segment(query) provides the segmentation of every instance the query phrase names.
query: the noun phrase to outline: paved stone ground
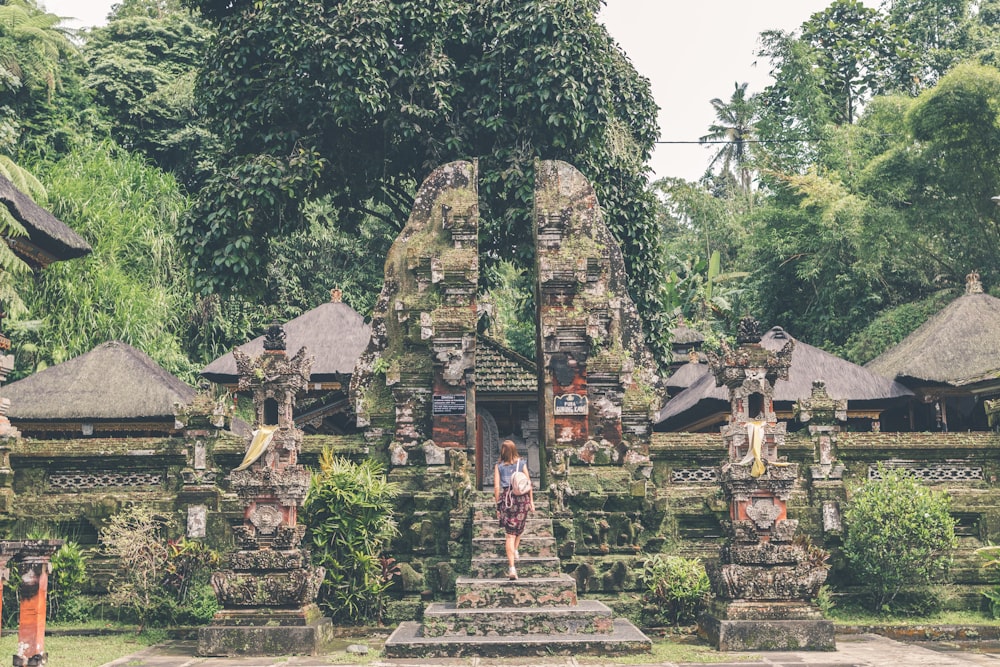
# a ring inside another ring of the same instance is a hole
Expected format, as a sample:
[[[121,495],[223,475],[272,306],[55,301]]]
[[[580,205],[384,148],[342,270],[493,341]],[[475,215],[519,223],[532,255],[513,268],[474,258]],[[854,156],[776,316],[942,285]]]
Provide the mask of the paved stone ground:
[[[734,662],[716,663],[716,667],[744,667],[755,665],[770,667],[968,667],[976,665],[990,665],[1000,667],[1000,645],[985,644],[969,649],[942,642],[919,644],[906,644],[875,635],[838,636],[836,652],[770,652],[754,654],[731,653]],[[343,652],[325,657],[245,658],[202,658],[194,656],[195,642],[176,641],[159,645],[108,663],[102,667],[343,667],[352,665],[351,656]],[[552,657],[548,658],[484,659],[479,658],[422,660],[418,659],[379,660],[366,662],[368,667],[590,667],[602,664],[593,658]],[[680,667],[674,663],[654,663],[661,667]]]

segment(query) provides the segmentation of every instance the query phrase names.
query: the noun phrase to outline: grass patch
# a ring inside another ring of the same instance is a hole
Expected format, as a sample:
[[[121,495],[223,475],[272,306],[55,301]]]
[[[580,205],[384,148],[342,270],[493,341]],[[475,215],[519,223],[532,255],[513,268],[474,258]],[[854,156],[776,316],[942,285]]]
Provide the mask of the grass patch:
[[[140,635],[131,634],[104,636],[46,636],[45,648],[49,656],[48,664],[63,667],[98,667],[106,663],[138,651],[163,639],[162,633],[144,633]],[[5,629],[4,634],[0,639],[0,655],[10,656],[15,654],[17,649],[17,632]]]
[[[881,615],[862,609],[851,607],[836,607],[826,613],[826,617],[836,623],[846,625],[881,625],[904,626],[929,625],[979,625],[1000,626],[1000,619],[994,619],[979,612],[963,610],[959,611],[942,611],[934,614],[922,616],[899,616]]]
[[[591,664],[620,664],[625,665],[636,664],[685,663],[728,663],[760,660],[760,655],[738,655],[720,652],[693,636],[673,636],[664,638],[653,638],[652,652],[625,656],[609,657],[587,656],[577,656],[576,660],[582,665]]]

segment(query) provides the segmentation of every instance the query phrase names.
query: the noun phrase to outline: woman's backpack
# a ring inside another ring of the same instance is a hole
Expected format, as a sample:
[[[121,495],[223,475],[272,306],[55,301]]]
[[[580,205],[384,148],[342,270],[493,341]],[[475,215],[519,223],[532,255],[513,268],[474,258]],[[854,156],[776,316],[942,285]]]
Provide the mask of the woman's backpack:
[[[510,486],[512,493],[519,496],[529,493],[531,489],[531,483],[527,474],[518,467],[511,477]]]

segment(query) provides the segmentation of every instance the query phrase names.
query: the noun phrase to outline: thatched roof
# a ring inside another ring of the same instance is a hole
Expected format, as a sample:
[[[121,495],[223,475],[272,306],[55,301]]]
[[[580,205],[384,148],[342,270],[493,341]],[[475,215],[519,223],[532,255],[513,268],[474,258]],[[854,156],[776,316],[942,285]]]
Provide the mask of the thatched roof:
[[[1000,374],[1000,300],[985,293],[968,293],[956,299],[928,320],[896,346],[888,350],[868,363],[867,369],[882,376],[903,381],[910,379],[920,382],[945,384],[957,387],[998,380]]]
[[[0,174],[0,201],[22,225],[28,233],[27,237],[9,237],[8,242],[16,253],[30,263],[40,267],[55,261],[68,260],[86,255],[92,250],[88,243],[67,225],[39,206],[29,197],[16,188],[10,180]]]
[[[680,347],[699,346],[704,342],[704,335],[701,333],[683,324],[671,328],[671,343],[674,348]]]
[[[697,361],[690,361],[680,367],[666,379],[665,384],[669,394],[676,394],[680,391],[689,387],[705,375],[711,373],[707,363],[700,363]]]
[[[187,405],[195,398],[196,390],[165,370],[146,354],[125,343],[114,341],[101,344],[89,352],[0,388],[0,397],[10,399],[11,405],[7,415],[13,420],[106,420],[173,419],[176,403]]]
[[[340,381],[352,374],[357,360],[367,347],[371,333],[371,328],[361,315],[348,305],[337,300],[325,303],[291,320],[283,325],[288,353],[295,354],[303,345],[314,358],[310,382],[315,383]],[[213,361],[201,371],[201,375],[213,382],[224,384],[235,384],[239,381],[234,355],[230,352]],[[263,353],[264,335],[238,347],[252,358]]]
[[[824,380],[830,397],[869,404],[912,396],[912,392],[902,385],[810,345],[796,341],[787,381],[777,381],[774,394],[775,402],[789,404],[811,395],[813,380]],[[689,387],[668,401],[655,417],[656,424],[669,420],[686,421],[682,416],[690,412],[704,414],[727,408],[729,399],[727,387],[716,387],[715,378],[711,373],[706,373]],[[792,338],[780,327],[774,327],[760,339],[762,346],[777,353]]]

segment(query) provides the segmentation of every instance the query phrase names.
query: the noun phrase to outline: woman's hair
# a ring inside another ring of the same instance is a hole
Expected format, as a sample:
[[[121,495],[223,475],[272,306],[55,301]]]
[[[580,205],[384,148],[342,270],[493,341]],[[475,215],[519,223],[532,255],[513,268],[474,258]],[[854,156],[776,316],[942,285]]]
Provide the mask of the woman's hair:
[[[507,439],[503,441],[501,445],[500,456],[501,461],[505,463],[512,463],[518,456],[516,445],[512,440]]]

